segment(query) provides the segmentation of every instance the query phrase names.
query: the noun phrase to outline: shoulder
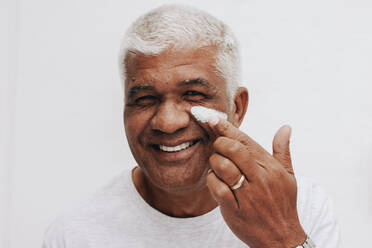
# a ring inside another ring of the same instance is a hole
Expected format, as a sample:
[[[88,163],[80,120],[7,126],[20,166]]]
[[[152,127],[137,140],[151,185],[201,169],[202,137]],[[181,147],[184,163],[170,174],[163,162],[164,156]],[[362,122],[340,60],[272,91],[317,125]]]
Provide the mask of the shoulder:
[[[115,210],[124,208],[129,202],[128,197],[128,184],[131,183],[129,173],[130,175],[130,170],[125,170],[114,178],[107,184],[102,187],[89,197],[81,201],[71,208],[55,219],[47,229],[44,236],[43,248],[87,247],[88,237],[85,235],[92,230],[97,230],[97,228],[103,224],[108,223],[115,218],[112,214]]]
[[[296,176],[298,188],[297,201],[297,207],[300,221],[305,231],[314,241],[318,247],[338,247],[340,240],[338,223],[334,215],[332,202],[321,187],[310,179],[303,176]]]

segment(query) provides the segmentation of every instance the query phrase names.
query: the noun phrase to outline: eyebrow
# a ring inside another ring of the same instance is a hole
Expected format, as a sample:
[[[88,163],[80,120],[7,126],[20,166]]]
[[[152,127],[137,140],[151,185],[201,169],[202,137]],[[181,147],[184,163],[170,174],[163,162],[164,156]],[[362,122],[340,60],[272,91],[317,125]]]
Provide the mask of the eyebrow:
[[[202,78],[198,78],[194,79],[191,79],[182,81],[177,83],[177,86],[194,85],[200,85],[207,88],[212,88],[212,89],[216,88],[212,85],[206,80]]]
[[[138,85],[134,86],[130,88],[128,93],[128,97],[131,98],[137,93],[140,91],[149,90],[154,90],[154,87],[150,85]]]
[[[214,90],[216,89],[215,86],[211,85],[208,81],[202,78],[198,78],[194,79],[190,79],[181,81],[177,83],[177,86],[199,85],[200,85],[206,88]],[[129,98],[133,98],[137,92],[144,91],[149,90],[147,91],[153,90],[156,88],[155,87],[151,85],[141,84],[140,85],[136,85],[130,88],[128,92],[128,96]]]

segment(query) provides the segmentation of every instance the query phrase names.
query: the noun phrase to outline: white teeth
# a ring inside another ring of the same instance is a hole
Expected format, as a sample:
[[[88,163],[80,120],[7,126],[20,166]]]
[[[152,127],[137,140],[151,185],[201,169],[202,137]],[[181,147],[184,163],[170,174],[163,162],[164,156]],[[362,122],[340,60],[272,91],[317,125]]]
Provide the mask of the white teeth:
[[[184,143],[183,143],[179,145],[171,147],[163,145],[159,145],[160,150],[168,152],[176,152],[180,151],[189,147],[194,143],[190,142],[186,142]]]

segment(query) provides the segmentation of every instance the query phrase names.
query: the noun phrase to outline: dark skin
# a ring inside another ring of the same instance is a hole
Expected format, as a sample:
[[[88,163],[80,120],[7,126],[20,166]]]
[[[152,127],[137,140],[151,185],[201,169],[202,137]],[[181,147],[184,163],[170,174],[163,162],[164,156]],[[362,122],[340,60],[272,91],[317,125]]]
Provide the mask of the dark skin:
[[[208,159],[213,151],[213,132],[208,132],[196,121],[190,116],[190,107],[198,105],[213,108],[223,112],[228,112],[228,97],[226,93],[225,82],[214,73],[214,61],[213,57],[214,49],[209,48],[196,51],[167,52],[157,56],[147,56],[132,54],[127,58],[126,64],[131,66],[127,67],[126,98],[126,106],[124,112],[124,122],[129,145],[134,156],[140,167],[134,171],[134,182],[139,192],[150,205],[162,212],[172,216],[182,217],[199,216],[215,208],[217,204],[206,186],[206,176],[209,168]],[[179,153],[167,153],[154,149],[153,145],[163,144],[169,146],[174,146],[188,141],[198,141],[195,145]]]
[[[153,207],[170,216],[181,217],[199,216],[212,210],[219,204],[224,219],[235,235],[252,248],[293,247],[302,244],[306,236],[299,222],[296,207],[297,188],[289,153],[289,144],[290,128],[286,126],[280,129],[274,138],[272,155],[238,129],[245,115],[248,103],[248,92],[244,87],[238,88],[231,107],[225,81],[215,73],[215,47],[204,47],[197,49],[168,50],[156,56],[146,56],[142,54],[130,53],[126,59],[127,70],[126,92],[126,105],[124,111],[124,122],[129,146],[139,166],[133,170],[132,178],[136,188],[144,200]],[[208,124],[199,123],[190,113],[191,107],[197,105],[215,109],[228,114],[228,121],[217,119],[211,119]],[[240,189],[232,190],[231,186],[237,182],[242,174],[247,178]],[[177,147],[181,144],[188,147],[172,153],[161,147]]]

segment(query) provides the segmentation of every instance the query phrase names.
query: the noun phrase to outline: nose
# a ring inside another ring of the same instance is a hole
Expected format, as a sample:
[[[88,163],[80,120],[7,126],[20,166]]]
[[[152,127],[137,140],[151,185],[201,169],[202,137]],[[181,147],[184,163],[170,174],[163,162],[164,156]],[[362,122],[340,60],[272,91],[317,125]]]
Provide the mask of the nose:
[[[163,102],[159,107],[155,114],[152,118],[150,123],[151,127],[154,131],[159,131],[165,133],[171,134],[176,132],[187,127],[190,121],[190,117],[186,110],[186,107],[172,101],[167,102]]]

